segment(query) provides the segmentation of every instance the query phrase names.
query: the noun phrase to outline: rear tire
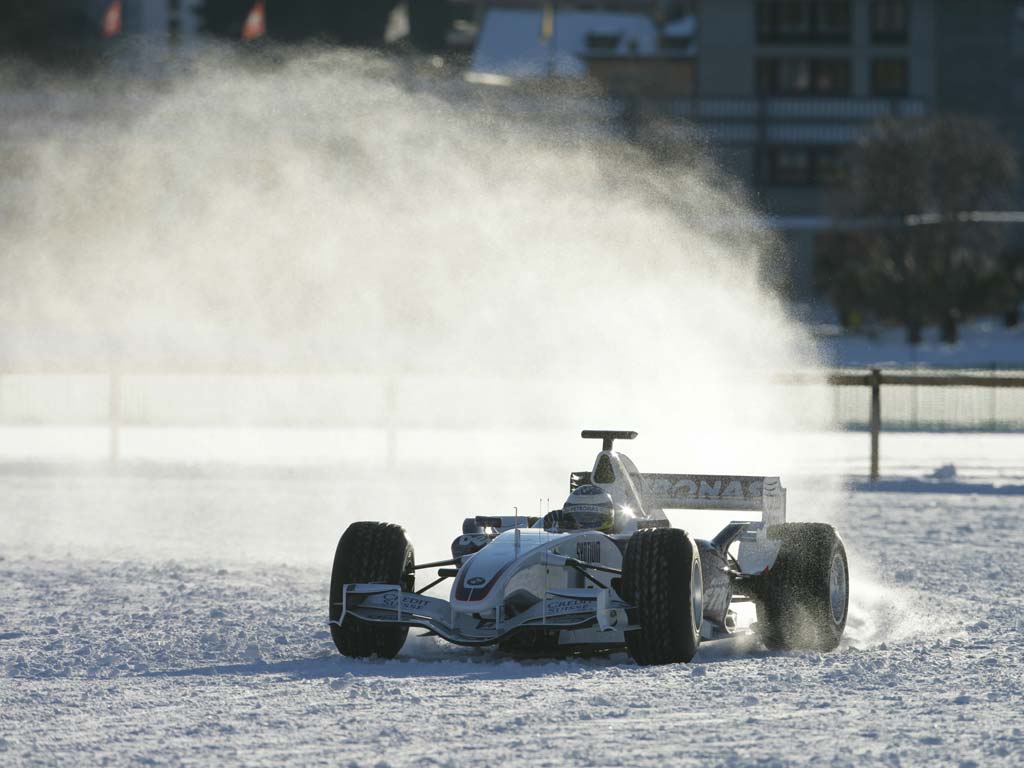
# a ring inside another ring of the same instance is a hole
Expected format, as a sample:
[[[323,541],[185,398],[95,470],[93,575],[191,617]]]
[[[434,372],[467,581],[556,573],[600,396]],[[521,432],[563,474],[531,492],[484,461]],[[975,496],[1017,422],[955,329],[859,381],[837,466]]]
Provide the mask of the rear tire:
[[[351,524],[341,538],[337,547],[331,576],[329,615],[333,623],[340,618],[344,584],[356,583],[380,583],[401,585],[403,591],[414,591],[414,554],[402,528],[392,524],[373,522],[359,522]],[[330,628],[335,645],[341,654],[351,657],[377,656],[390,659],[397,655],[405,641],[409,629],[407,625],[372,624],[347,615],[342,624],[331,623]]]
[[[629,541],[625,554],[622,572],[623,599],[635,606],[630,612],[630,624],[640,624],[640,629],[625,632],[628,653],[639,665],[656,665],[691,661],[699,648],[703,608],[703,584],[698,550],[692,538],[684,531],[677,529],[646,529],[637,532]]]
[[[768,527],[768,538],[782,541],[778,556],[767,576],[766,584],[757,602],[757,631],[764,645],[771,650],[810,650],[824,652],[834,650],[838,645],[846,625],[849,600],[849,570],[844,544],[831,525],[812,523],[790,523]]]

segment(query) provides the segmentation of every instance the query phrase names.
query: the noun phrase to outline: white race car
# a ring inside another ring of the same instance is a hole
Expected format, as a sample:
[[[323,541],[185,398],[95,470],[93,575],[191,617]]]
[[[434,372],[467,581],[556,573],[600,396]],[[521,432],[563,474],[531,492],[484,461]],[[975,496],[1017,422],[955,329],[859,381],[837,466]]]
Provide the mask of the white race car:
[[[563,506],[541,518],[485,515],[467,519],[452,546],[452,559],[418,565],[401,526],[360,521],[349,526],[337,546],[331,580],[329,613],[332,636],[339,651],[349,657],[396,657],[412,626],[464,646],[498,645],[506,651],[529,653],[626,650],[639,665],[689,662],[702,642],[754,630],[768,649],[834,650],[846,625],[849,591],[848,566],[844,545],[832,526],[815,523],[786,523],[786,492],[777,477],[641,474],[628,457],[614,450],[614,439],[635,439],[636,432],[584,431],[581,436],[604,441],[591,471],[571,474],[569,498]],[[707,542],[670,525],[665,509],[723,510],[745,514]],[[750,629],[738,629],[734,607],[742,601],[755,604],[757,620]],[[448,600],[426,595],[428,590],[449,577],[454,580]],[[416,591],[415,572],[435,568],[438,578]]]

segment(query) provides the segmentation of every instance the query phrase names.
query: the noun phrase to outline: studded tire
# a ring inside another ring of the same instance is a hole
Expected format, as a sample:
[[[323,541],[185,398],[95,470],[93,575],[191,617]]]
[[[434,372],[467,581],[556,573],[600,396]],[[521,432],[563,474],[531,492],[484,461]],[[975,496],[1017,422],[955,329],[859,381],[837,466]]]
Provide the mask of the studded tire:
[[[654,665],[689,662],[698,651],[702,618],[703,588],[699,552],[693,540],[684,530],[664,528],[639,530],[629,541],[624,557],[622,581],[624,599],[635,606],[630,612],[630,624],[639,624],[639,629],[625,632],[628,653],[639,665]]]
[[[834,528],[828,524],[808,523],[789,523],[772,526],[767,530],[769,539],[781,540],[781,547],[775,563],[767,575],[757,601],[757,632],[764,645],[770,650],[807,650],[823,652],[834,650],[838,645],[846,625],[849,601],[849,569],[844,545]]]
[[[361,583],[381,583],[401,585],[404,591],[414,591],[414,553],[401,526],[376,522],[358,522],[350,525],[341,538],[337,546],[331,577],[329,614],[331,634],[338,651],[345,656],[354,657],[376,656],[389,659],[397,656],[408,635],[408,625],[372,624],[347,615],[341,625],[335,623],[341,616],[343,589],[344,584]]]

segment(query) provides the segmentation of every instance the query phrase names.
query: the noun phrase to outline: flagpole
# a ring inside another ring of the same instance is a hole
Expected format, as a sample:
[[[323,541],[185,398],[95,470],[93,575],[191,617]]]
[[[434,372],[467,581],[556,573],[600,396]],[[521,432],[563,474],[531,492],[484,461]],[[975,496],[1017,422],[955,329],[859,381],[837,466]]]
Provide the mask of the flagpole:
[[[542,0],[542,11],[540,35],[541,40],[545,42],[547,50],[547,77],[552,77],[555,69],[554,52],[555,19],[556,11],[555,6],[556,0]]]

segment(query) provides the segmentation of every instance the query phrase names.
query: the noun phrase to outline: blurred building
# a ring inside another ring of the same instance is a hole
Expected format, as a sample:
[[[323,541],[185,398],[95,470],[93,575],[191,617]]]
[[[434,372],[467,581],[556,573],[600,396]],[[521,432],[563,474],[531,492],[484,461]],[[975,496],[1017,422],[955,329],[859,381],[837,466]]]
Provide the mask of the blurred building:
[[[1024,3],[1013,0],[679,0],[479,0],[479,32],[471,66],[477,73],[491,71],[510,76],[594,77],[625,111],[674,124],[683,140],[695,124],[710,138],[724,164],[748,184],[773,225],[787,237],[795,258],[793,279],[798,288],[809,288],[811,257],[819,234],[829,226],[828,187],[842,171],[841,154],[872,121],[884,116],[921,116],[940,111],[965,113],[991,120],[1024,147]]]
[[[798,285],[808,285],[811,258],[821,231],[830,226],[828,188],[841,171],[842,152],[872,121],[882,116],[916,116],[934,113],[962,113],[992,121],[1024,150],[1021,109],[1024,104],[1024,64],[1024,3],[1007,0],[839,0],[716,0],[702,3],[698,98],[687,108],[721,146],[730,166],[757,189],[759,200],[791,242]],[[722,110],[731,110],[730,118],[724,120]]]
[[[532,2],[528,0],[503,0],[481,4],[480,24],[471,64],[472,71],[516,77],[596,77],[613,93],[643,94],[655,99],[677,95],[692,95],[695,87],[695,44],[696,20],[692,13],[682,12],[693,4],[674,3],[675,13],[670,19],[661,13],[666,4],[649,0],[619,0],[615,2]]]
[[[198,23],[194,8],[199,0],[121,0],[122,35],[146,35],[156,41],[166,40],[170,42],[194,40],[198,34]],[[112,0],[81,0],[98,29],[102,24],[103,18],[112,4]]]
[[[701,4],[698,96],[688,103],[667,105],[673,115],[697,121],[713,139],[727,165],[755,189],[758,203],[773,217],[775,226],[786,235],[795,258],[793,280],[798,288],[807,288],[816,238],[829,226],[827,189],[842,172],[842,152],[872,121],[885,116],[922,116],[936,109],[937,75],[936,13],[943,0],[718,0]]]

